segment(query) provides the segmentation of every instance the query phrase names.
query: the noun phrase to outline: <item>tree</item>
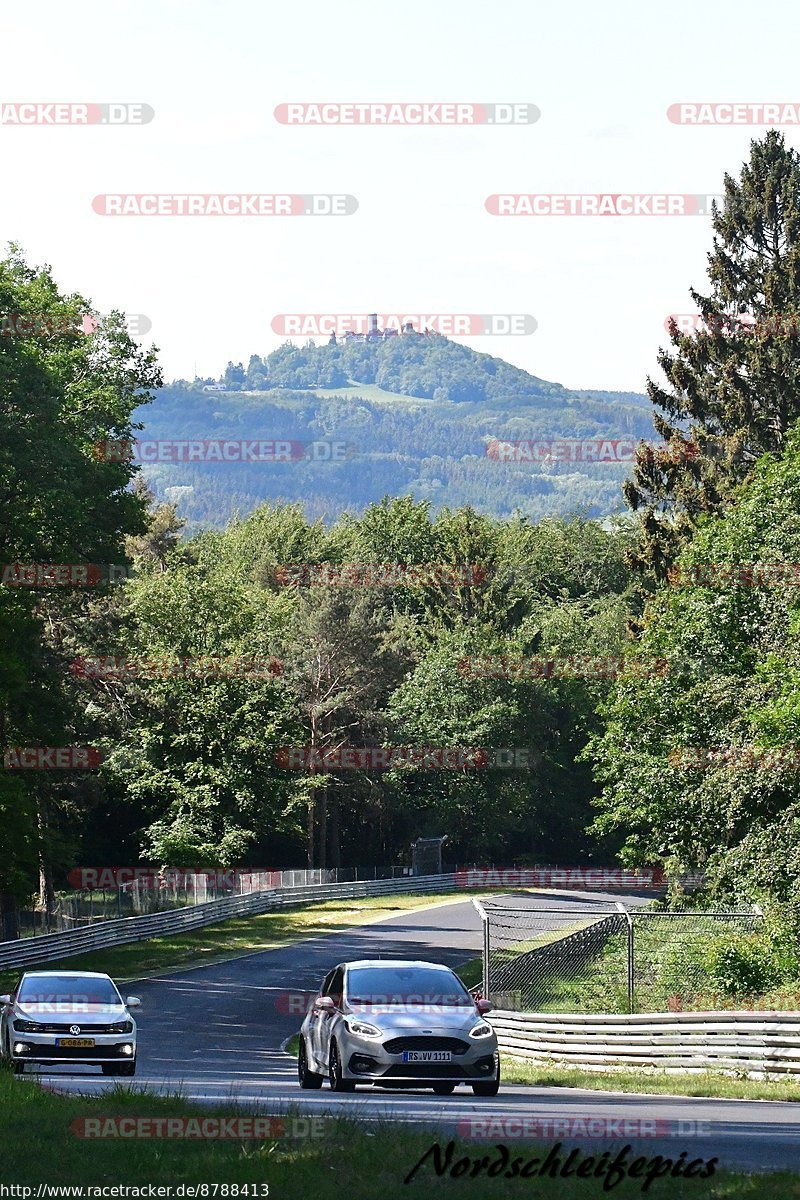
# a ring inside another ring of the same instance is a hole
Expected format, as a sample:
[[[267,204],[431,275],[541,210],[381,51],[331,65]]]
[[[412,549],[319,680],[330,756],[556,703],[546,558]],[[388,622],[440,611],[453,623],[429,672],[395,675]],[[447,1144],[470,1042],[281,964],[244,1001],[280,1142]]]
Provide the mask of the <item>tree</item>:
[[[662,677],[621,680],[599,712],[605,726],[590,746],[602,789],[595,830],[623,833],[625,862],[640,865],[656,860],[706,869],[731,891],[762,888],[788,896],[796,892],[800,875],[797,834],[800,823],[800,776],[795,755],[800,738],[800,657],[798,650],[797,564],[800,560],[800,426],[783,443],[783,456],[765,455],[724,515],[707,519],[673,566],[673,587],[661,589],[646,608],[640,652],[665,658],[670,670]],[[716,758],[702,760],[692,751],[720,751]],[[759,763],[756,749],[778,752]]]
[[[98,451],[105,443],[132,439],[132,411],[151,398],[146,390],[162,383],[154,351],[144,351],[131,341],[119,311],[95,325],[93,333],[84,332],[92,306],[82,295],[61,293],[48,267],[31,268],[15,245],[0,264],[0,312],[29,318],[28,325],[13,321],[0,340],[0,556],[4,564],[112,564],[124,562],[123,538],[143,529],[143,504],[127,487],[135,470],[130,462]],[[80,713],[72,706],[66,666],[51,633],[62,628],[71,597],[60,591],[9,585],[10,575],[0,588],[0,733],[3,749],[23,745],[64,746],[80,736]],[[49,889],[51,839],[40,815],[47,812],[55,834],[55,812],[63,809],[67,797],[78,802],[91,785],[55,783],[41,774],[3,772],[0,787],[6,850],[0,870],[0,909],[7,914],[12,906],[11,894],[24,892],[39,868]]]
[[[647,391],[657,410],[654,427],[668,445],[662,450],[643,449],[624,491],[627,504],[641,515],[641,539],[632,561],[660,580],[704,514],[722,512],[764,451],[781,451],[787,431],[800,412],[800,156],[777,131],[771,129],[762,140],[751,142],[751,153],[737,180],[725,175],[723,207],[714,206],[712,251],[708,257],[709,289],[705,295],[691,288],[691,297],[701,313],[706,330],[696,334],[681,333],[673,321],[670,334],[673,351],[662,350],[657,358],[668,383],[666,387],[648,378]]]

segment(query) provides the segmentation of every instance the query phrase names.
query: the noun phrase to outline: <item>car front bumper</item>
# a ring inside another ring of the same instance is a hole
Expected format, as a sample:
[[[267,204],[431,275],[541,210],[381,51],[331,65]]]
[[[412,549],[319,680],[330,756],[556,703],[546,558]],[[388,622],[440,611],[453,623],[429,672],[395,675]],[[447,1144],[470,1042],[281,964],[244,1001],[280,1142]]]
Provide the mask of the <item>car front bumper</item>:
[[[136,1057],[136,1039],[134,1035],[96,1035],[93,1039],[95,1043],[92,1047],[61,1046],[56,1044],[57,1040],[65,1035],[16,1033],[13,1029],[9,1033],[12,1062],[28,1062],[50,1065],[65,1063],[81,1065],[94,1065],[104,1063],[134,1062]],[[86,1033],[87,1039],[93,1035]]]
[[[499,1067],[499,1054],[496,1047],[481,1047],[462,1055],[454,1056],[450,1062],[441,1063],[421,1062],[404,1062],[402,1054],[389,1054],[380,1046],[368,1049],[351,1049],[343,1066],[343,1075],[347,1080],[402,1086],[422,1086],[435,1083],[470,1083],[494,1079]]]

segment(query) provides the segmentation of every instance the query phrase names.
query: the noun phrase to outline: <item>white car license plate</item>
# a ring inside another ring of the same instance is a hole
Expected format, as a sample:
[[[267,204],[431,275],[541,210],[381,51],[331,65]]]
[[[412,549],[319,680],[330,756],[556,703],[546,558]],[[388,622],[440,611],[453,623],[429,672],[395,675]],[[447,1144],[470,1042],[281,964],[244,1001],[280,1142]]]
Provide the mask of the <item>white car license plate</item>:
[[[55,1042],[56,1046],[72,1048],[93,1048],[95,1045],[95,1039],[91,1038],[56,1038]]]
[[[450,1051],[411,1051],[403,1052],[403,1063],[449,1063],[452,1059],[452,1055]]]

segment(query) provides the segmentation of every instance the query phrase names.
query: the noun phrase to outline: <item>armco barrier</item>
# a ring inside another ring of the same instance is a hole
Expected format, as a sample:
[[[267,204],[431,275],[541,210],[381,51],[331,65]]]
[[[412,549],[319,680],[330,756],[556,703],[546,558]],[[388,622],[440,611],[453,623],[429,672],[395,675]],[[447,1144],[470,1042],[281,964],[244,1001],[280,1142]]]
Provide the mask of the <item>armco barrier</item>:
[[[648,1067],[671,1073],[712,1070],[743,1072],[755,1078],[770,1074],[800,1074],[800,1013],[740,1011],[611,1015],[574,1015],[531,1013],[496,1010],[489,1016],[504,1054],[519,1058],[591,1070],[615,1070]]]
[[[33,966],[92,951],[130,943],[161,935],[185,932],[237,916],[258,914],[272,909],[300,904],[315,900],[346,899],[407,892],[434,892],[456,890],[455,875],[445,874],[336,884],[309,885],[295,888],[284,888],[221,899],[177,910],[105,921],[78,930],[4,942],[0,942],[0,968]]]

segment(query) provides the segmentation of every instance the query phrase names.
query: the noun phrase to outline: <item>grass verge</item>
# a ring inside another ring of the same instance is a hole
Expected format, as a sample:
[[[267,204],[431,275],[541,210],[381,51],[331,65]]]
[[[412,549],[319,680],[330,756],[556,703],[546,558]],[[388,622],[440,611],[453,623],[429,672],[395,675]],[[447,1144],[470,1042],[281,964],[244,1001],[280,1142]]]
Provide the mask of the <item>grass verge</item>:
[[[504,1082],[531,1086],[576,1088],[602,1091],[673,1095],[701,1098],[720,1098],[764,1100],[800,1101],[800,1081],[781,1077],[762,1081],[728,1076],[720,1072],[709,1071],[695,1074],[684,1073],[673,1075],[660,1071],[641,1070],[597,1072],[527,1061],[504,1056],[501,1062],[501,1076]]]
[[[119,1088],[101,1097],[56,1095],[3,1069],[0,1073],[0,1110],[3,1116],[2,1183],[36,1188],[39,1184],[142,1187],[175,1184],[257,1185],[246,1193],[220,1190],[217,1195],[271,1196],[283,1200],[339,1200],[345,1185],[349,1200],[392,1200],[396,1197],[421,1200],[435,1188],[438,1195],[499,1200],[527,1195],[575,1200],[602,1189],[601,1179],[535,1177],[528,1180],[486,1176],[487,1161],[478,1177],[471,1177],[471,1165],[488,1155],[488,1164],[499,1159],[494,1143],[456,1141],[449,1160],[452,1166],[465,1156],[471,1161],[454,1178],[449,1170],[438,1178],[431,1155],[407,1185],[404,1179],[436,1141],[446,1162],[449,1137],[385,1124],[367,1128],[355,1119],[308,1119],[288,1113],[279,1115],[284,1127],[259,1140],[160,1139],[137,1137],[79,1137],[73,1125],[87,1118],[231,1117],[256,1115],[250,1110],[229,1105],[201,1108],[177,1097],[158,1097]],[[646,1194],[674,1200],[800,1200],[800,1176],[787,1172],[756,1176],[719,1171],[710,1179],[657,1178]],[[553,1145],[510,1144],[509,1159],[544,1158]],[[612,1190],[624,1200],[642,1195],[643,1178],[627,1179]],[[605,1145],[580,1152],[574,1166],[607,1150],[615,1154],[620,1146]],[[558,1153],[562,1165],[572,1147],[567,1143]],[[629,1164],[636,1155],[636,1148],[627,1157]],[[646,1148],[643,1156],[652,1159],[652,1152]]]

